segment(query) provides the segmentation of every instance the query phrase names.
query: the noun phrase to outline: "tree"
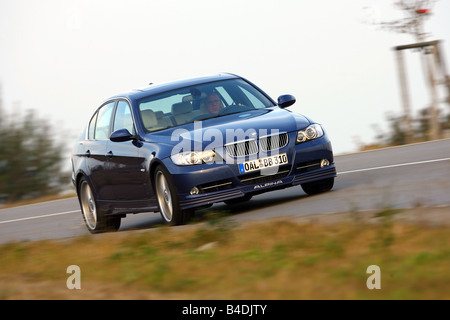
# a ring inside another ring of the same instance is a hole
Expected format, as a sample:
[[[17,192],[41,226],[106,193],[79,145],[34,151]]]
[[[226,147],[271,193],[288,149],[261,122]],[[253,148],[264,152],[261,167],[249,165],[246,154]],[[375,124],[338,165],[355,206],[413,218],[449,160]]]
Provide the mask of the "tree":
[[[403,145],[412,142],[422,142],[431,140],[429,136],[430,132],[429,128],[430,124],[430,109],[426,107],[419,110],[416,116],[412,118],[412,126],[413,130],[411,134],[411,140],[407,140],[407,135],[403,125],[403,116],[390,112],[385,114],[385,117],[389,125],[387,132],[382,131],[378,125],[371,125],[376,133],[375,142],[370,144],[358,143],[358,147],[360,151],[392,146]],[[450,130],[450,113],[445,117],[440,117],[440,127],[444,130]]]
[[[400,33],[406,33],[412,35],[418,43],[424,41],[429,34],[424,31],[424,21],[430,17],[431,13],[430,9],[431,9],[437,0],[399,0],[394,3],[394,6],[401,10],[403,14],[403,18],[385,22],[381,22],[381,27],[384,29]]]
[[[67,176],[62,173],[62,164],[64,148],[62,143],[58,143],[52,133],[52,129],[48,121],[38,117],[35,111],[29,110],[23,118],[18,112],[9,116],[2,108],[0,99],[0,203],[9,203],[24,199],[28,199],[52,194],[60,190],[62,184],[67,181]]]

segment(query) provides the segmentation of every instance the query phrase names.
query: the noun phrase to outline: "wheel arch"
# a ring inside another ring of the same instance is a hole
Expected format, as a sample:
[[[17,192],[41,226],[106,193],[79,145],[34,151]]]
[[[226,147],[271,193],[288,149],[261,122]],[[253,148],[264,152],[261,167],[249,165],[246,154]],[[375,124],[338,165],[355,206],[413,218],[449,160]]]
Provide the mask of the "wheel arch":
[[[93,192],[95,192],[96,191],[88,174],[87,174],[83,171],[79,171],[77,175],[76,176],[76,180],[75,178],[76,184],[76,191],[78,196],[79,192],[80,182],[82,178],[85,178],[89,184]]]
[[[151,162],[149,170],[150,181],[152,186],[153,191],[155,188],[154,181],[154,177],[156,169],[159,165],[160,165],[167,169],[163,163],[160,159],[155,159]]]
[[[77,194],[79,194],[79,191],[80,181],[82,177],[86,177],[86,176],[83,172],[79,172],[76,177],[76,186],[75,184]]]

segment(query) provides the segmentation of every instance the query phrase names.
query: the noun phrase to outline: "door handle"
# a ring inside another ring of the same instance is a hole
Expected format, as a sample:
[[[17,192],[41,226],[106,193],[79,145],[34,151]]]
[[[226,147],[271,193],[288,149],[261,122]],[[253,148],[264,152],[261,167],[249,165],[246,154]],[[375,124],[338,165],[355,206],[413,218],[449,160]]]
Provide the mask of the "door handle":
[[[109,158],[113,158],[113,153],[114,152],[110,151],[107,153],[107,157]]]
[[[90,150],[87,150],[85,153],[85,155],[89,158],[91,155]]]

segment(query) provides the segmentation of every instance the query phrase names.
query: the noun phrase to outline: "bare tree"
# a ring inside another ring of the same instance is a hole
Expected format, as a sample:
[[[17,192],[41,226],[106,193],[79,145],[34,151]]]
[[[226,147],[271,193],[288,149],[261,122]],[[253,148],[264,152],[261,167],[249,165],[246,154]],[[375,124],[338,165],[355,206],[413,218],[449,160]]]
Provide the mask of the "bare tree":
[[[380,25],[383,29],[400,33],[404,33],[412,35],[417,42],[424,42],[430,34],[424,31],[424,23],[432,14],[431,9],[438,0],[401,0],[395,2],[394,6],[398,8],[404,14],[403,18],[397,19],[391,21],[381,22]]]

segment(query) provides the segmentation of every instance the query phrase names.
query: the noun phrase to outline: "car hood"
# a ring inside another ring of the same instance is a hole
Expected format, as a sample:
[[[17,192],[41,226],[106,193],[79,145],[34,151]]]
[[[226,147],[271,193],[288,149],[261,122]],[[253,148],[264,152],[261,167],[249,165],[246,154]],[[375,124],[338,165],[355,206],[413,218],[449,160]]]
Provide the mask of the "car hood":
[[[304,129],[311,123],[307,118],[303,116],[278,107],[270,108],[254,110],[222,116],[179,126],[147,134],[144,139],[149,142],[153,142],[175,146],[181,143],[192,143],[193,149],[198,149],[201,145],[202,151],[213,145],[215,147],[235,141],[237,141],[284,132],[289,132]]]

